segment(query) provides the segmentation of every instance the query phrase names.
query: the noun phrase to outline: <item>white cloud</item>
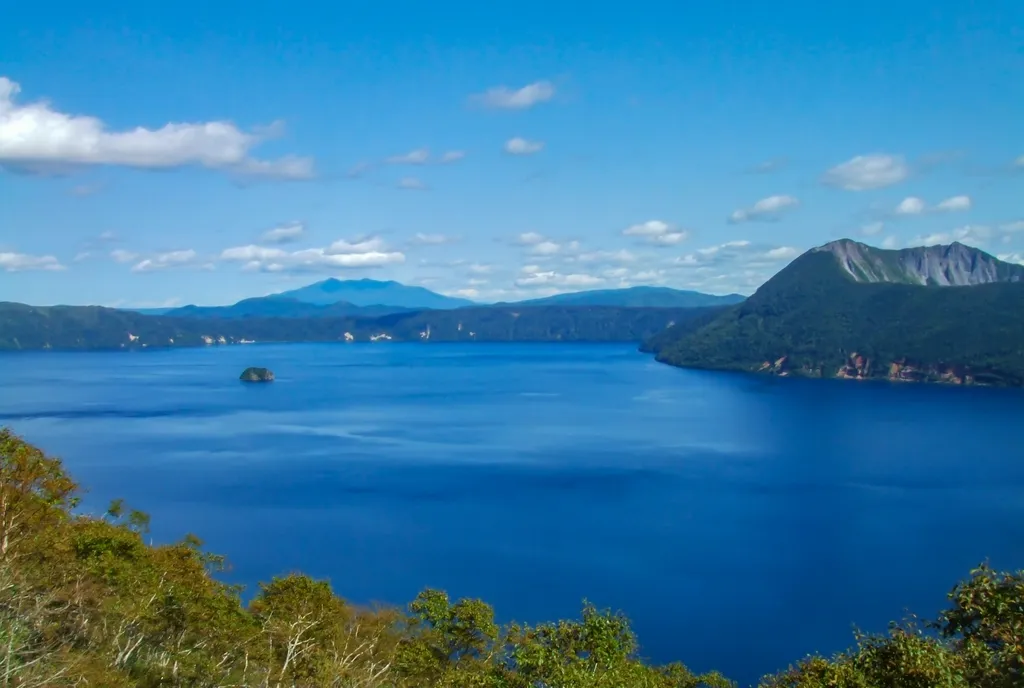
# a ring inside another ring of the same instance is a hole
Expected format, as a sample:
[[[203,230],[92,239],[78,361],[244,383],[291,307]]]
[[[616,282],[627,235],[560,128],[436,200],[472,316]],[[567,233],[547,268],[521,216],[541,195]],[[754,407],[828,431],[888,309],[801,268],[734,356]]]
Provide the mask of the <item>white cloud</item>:
[[[893,211],[895,215],[904,216],[914,216],[926,213],[939,213],[958,212],[970,210],[972,206],[972,201],[970,197],[965,195],[959,195],[944,199],[933,207],[929,207],[924,200],[918,197],[908,197],[902,200]]]
[[[779,261],[784,260],[790,260],[801,254],[798,248],[786,246],[772,248],[764,254],[764,258],[771,260],[775,260]]]
[[[940,232],[915,238],[912,243],[916,245],[925,246],[944,245],[955,241],[973,244],[984,244],[992,235],[992,229],[983,225],[966,225],[946,232]]]
[[[1001,254],[997,255],[997,258],[1002,261],[1022,265],[1024,265],[1024,254],[1017,252],[1011,253]]]
[[[222,260],[243,263],[243,269],[249,271],[276,272],[327,272],[341,268],[368,268],[404,262],[406,255],[397,251],[389,250],[384,242],[376,237],[354,239],[353,241],[339,240],[324,248],[312,248],[289,252],[278,248],[253,245],[228,248],[219,255]]]
[[[653,243],[664,246],[673,246],[685,241],[688,237],[688,233],[684,231],[671,231],[663,234],[654,236],[650,239]]]
[[[293,222],[270,229],[262,234],[261,241],[265,243],[281,244],[294,242],[304,237],[306,231],[304,225],[299,222]]]
[[[412,241],[413,243],[421,245],[441,245],[456,242],[458,238],[442,234],[434,234],[416,233]]]
[[[546,256],[554,255],[561,250],[561,246],[556,242],[545,240],[533,245],[530,252],[535,255]]]
[[[861,234],[868,236],[873,236],[882,232],[884,228],[884,223],[880,222],[872,222],[861,227]]]
[[[860,191],[881,188],[897,184],[909,177],[910,171],[903,156],[876,153],[857,156],[828,170],[822,180],[825,184],[852,191]]]
[[[0,252],[0,269],[9,272],[34,271],[58,271],[66,269],[53,255],[44,255],[40,256],[10,252]]]
[[[452,163],[461,160],[465,157],[466,153],[460,150],[452,150],[444,153],[441,157],[440,162],[443,163]]]
[[[907,197],[900,202],[893,212],[898,215],[919,215],[923,213],[926,207],[925,203],[921,198],[915,197]]]
[[[747,240],[732,240],[718,245],[700,249],[698,249],[698,252],[705,255],[714,255],[724,250],[735,249],[744,249],[751,246],[751,242]]]
[[[222,260],[235,261],[266,261],[284,258],[290,254],[286,251],[278,248],[263,247],[256,245],[248,245],[225,249],[220,256]]]
[[[1017,167],[1024,167],[1024,155],[1021,155],[1015,160],[1014,165]]]
[[[383,252],[377,251],[353,253],[335,253],[315,248],[295,252],[290,255],[284,264],[285,268],[304,270],[314,270],[326,268],[356,268],[377,267],[385,265],[404,262],[405,256],[400,252]],[[279,271],[283,268],[277,267],[282,264],[278,262],[270,267],[272,271]]]
[[[735,210],[728,219],[732,223],[762,220],[777,220],[784,213],[796,208],[799,204],[798,199],[787,195],[774,195],[758,200],[751,208]]]
[[[399,180],[397,184],[397,188],[408,190],[426,190],[427,188],[426,184],[417,178],[411,177],[406,177]]]
[[[543,271],[537,266],[530,265],[522,268],[520,277],[515,280],[515,286],[523,287],[585,288],[601,284],[605,281],[600,277],[583,273],[576,273],[564,274],[554,271]]]
[[[632,225],[623,230],[622,234],[628,236],[639,236],[644,237],[659,236],[671,231],[671,225],[660,220],[651,220],[638,224]]]
[[[650,284],[663,282],[665,279],[665,275],[663,271],[659,270],[645,270],[627,276],[627,282],[632,283],[643,283]]]
[[[259,177],[298,180],[314,178],[315,174],[312,158],[291,155],[279,159],[270,161],[247,158],[230,169],[235,172],[254,177]]]
[[[537,104],[551,100],[555,94],[555,87],[549,81],[538,81],[517,89],[512,89],[506,86],[501,86],[490,88],[486,92],[471,97],[471,100],[479,103],[486,107],[501,109],[524,109],[529,108]]]
[[[577,259],[582,262],[610,262],[627,263],[637,261],[637,256],[633,253],[625,249],[613,251],[594,251],[580,254]]]
[[[545,237],[543,235],[536,232],[526,232],[519,235],[516,242],[523,245],[533,245],[545,241]]]
[[[724,252],[734,252],[747,249],[751,247],[751,242],[744,240],[735,240],[716,245],[697,249],[697,254],[707,257],[714,256]]]
[[[138,258],[138,254],[136,253],[121,249],[116,249],[110,252],[110,256],[115,262],[124,263],[134,262]]]
[[[681,267],[698,267],[716,262],[723,259],[736,258],[752,249],[751,241],[743,240],[734,240],[720,244],[698,249],[694,252],[674,258],[671,263]]]
[[[935,210],[939,212],[954,212],[971,210],[972,205],[972,201],[970,197],[965,195],[958,195],[943,200],[936,205]]]
[[[687,231],[675,228],[670,224],[660,220],[651,220],[632,225],[621,231],[624,236],[636,237],[648,243],[660,246],[674,246],[686,240],[690,236]]]
[[[412,164],[417,165],[429,162],[429,150],[425,148],[420,148],[401,155],[392,156],[386,159],[386,162],[393,164]]]
[[[0,164],[41,166],[50,165],[109,165],[155,169],[194,165],[252,175],[286,178],[305,178],[313,175],[313,167],[311,159],[292,156],[273,161],[250,158],[250,150],[280,131],[280,126],[267,127],[259,131],[244,132],[228,121],[192,123],[169,123],[158,129],[140,127],[112,132],[96,117],[61,113],[43,101],[22,105],[15,102],[21,86],[5,77],[0,77]]]
[[[504,146],[505,152],[514,155],[528,155],[536,153],[543,149],[545,143],[538,141],[532,141],[519,137],[514,137],[506,142]]]
[[[385,242],[378,237],[363,237],[351,242],[346,240],[338,240],[332,243],[325,251],[329,254],[362,254],[379,252],[385,250],[386,246]]]
[[[1003,224],[999,226],[999,231],[1007,233],[1024,232],[1024,220],[1019,220],[1012,222]]]
[[[494,266],[486,264],[475,263],[468,266],[468,270],[473,274],[489,274],[494,271]]]
[[[197,259],[197,253],[191,249],[179,250],[156,254],[153,257],[144,259],[136,264],[131,269],[132,272],[150,272],[173,267],[179,267],[192,264]]]
[[[890,250],[899,249],[900,243],[897,237],[891,235],[886,237],[885,237],[881,243],[881,248]]]

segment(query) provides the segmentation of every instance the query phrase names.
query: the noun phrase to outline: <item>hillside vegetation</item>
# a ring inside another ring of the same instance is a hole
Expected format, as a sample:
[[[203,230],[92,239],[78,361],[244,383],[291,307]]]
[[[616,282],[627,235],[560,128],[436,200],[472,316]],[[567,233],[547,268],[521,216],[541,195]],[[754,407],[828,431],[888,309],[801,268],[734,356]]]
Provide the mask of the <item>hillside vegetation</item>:
[[[392,313],[377,317],[247,318],[180,318],[148,315],[100,307],[33,307],[20,304],[0,303],[0,349],[125,349],[197,346],[251,342],[437,341],[542,342],[639,342],[671,325],[703,314],[702,309],[679,309],[595,307],[480,307],[446,310]]]
[[[109,688],[211,687],[466,688],[626,688],[723,688],[733,685],[718,673],[695,675],[680,663],[653,667],[641,661],[638,643],[624,616],[583,603],[580,619],[551,623],[498,625],[490,606],[477,599],[452,600],[441,590],[425,590],[405,608],[362,608],[338,597],[327,582],[294,573],[264,583],[246,605],[239,588],[219,583],[215,576],[225,561],[205,551],[193,535],[168,545],[147,545],[148,517],[115,501],[101,517],[77,514],[78,488],[60,463],[6,430],[0,430],[0,685],[20,688],[90,686]],[[1012,688],[1024,679],[1024,574],[1000,574],[983,567],[951,591],[951,606],[933,625],[896,625],[887,636],[860,637],[855,649],[831,659],[810,658],[761,683],[767,688],[865,688],[882,686]]]
[[[707,320],[691,319],[649,340],[644,348],[655,352],[659,361],[686,367],[767,372],[771,374],[1024,385],[1024,282],[996,281],[965,286],[926,286],[890,281],[857,282],[830,251],[816,250],[803,254],[754,293],[748,300]]]

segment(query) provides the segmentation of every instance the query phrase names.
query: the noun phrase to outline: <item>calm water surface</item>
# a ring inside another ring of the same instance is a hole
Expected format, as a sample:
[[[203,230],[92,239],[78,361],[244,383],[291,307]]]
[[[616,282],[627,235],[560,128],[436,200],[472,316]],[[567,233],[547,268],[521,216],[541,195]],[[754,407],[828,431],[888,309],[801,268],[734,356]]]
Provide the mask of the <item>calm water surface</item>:
[[[786,380],[675,370],[620,346],[480,345],[290,345],[132,353],[53,353],[0,355],[0,422],[61,457],[89,491],[87,507],[98,510],[117,495],[152,514],[154,538],[165,541],[193,531],[232,562],[231,580],[251,584],[294,569],[330,579],[339,593],[355,601],[407,602],[425,585],[488,600],[503,620],[537,621],[577,615],[582,598],[628,613],[647,656],[657,661],[682,660],[698,671],[716,667],[747,683],[812,651],[831,653],[850,644],[853,625],[877,631],[909,609],[932,616],[951,585],[984,558],[1001,568],[1024,567],[1024,455],[1019,427],[1024,416],[1024,392]],[[243,385],[236,377],[248,365],[268,365],[279,377],[273,385]]]

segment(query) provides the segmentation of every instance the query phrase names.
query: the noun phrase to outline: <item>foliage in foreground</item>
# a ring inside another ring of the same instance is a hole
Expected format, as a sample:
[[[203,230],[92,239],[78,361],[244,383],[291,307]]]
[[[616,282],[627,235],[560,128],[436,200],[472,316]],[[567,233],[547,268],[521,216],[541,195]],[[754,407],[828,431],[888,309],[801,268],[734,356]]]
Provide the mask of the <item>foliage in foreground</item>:
[[[75,515],[77,487],[58,462],[6,430],[0,430],[0,686],[102,686],[106,687],[225,686],[376,688],[448,687],[511,688],[724,688],[733,685],[717,673],[696,676],[679,663],[655,668],[639,660],[637,642],[625,617],[584,604],[581,619],[547,624],[499,626],[490,607],[477,599],[450,600],[443,591],[425,590],[406,609],[361,609],[336,596],[327,583],[296,574],[263,583],[252,601],[244,606],[237,588],[218,582],[214,575],[223,562],[190,536],[176,544],[153,547],[143,541],[149,519],[117,502],[100,518]],[[811,658],[762,683],[767,688],[866,688],[870,686],[1010,688],[1024,683],[1024,574],[1006,575],[981,567],[951,592],[951,607],[934,624],[894,626],[887,637],[860,637],[856,648],[832,659]]]

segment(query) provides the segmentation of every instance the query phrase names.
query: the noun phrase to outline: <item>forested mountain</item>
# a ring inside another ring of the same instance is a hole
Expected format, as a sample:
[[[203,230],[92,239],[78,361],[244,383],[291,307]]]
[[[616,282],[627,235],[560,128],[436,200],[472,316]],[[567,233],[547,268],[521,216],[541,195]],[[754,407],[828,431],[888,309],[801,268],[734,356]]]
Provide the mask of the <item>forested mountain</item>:
[[[704,315],[705,309],[679,309],[588,307],[477,307],[454,310],[412,311],[373,317],[266,318],[188,318],[146,315],[101,307],[36,307],[0,302],[0,349],[125,349],[265,342],[428,341],[526,341],[639,342],[673,324]]]
[[[707,321],[690,320],[654,337],[644,346],[664,362],[685,367],[755,371],[786,375],[1024,385],[1024,282],[1018,281],[1023,268],[1003,262],[979,250],[959,245],[885,252],[846,240],[806,252],[757,290],[750,298]]]

